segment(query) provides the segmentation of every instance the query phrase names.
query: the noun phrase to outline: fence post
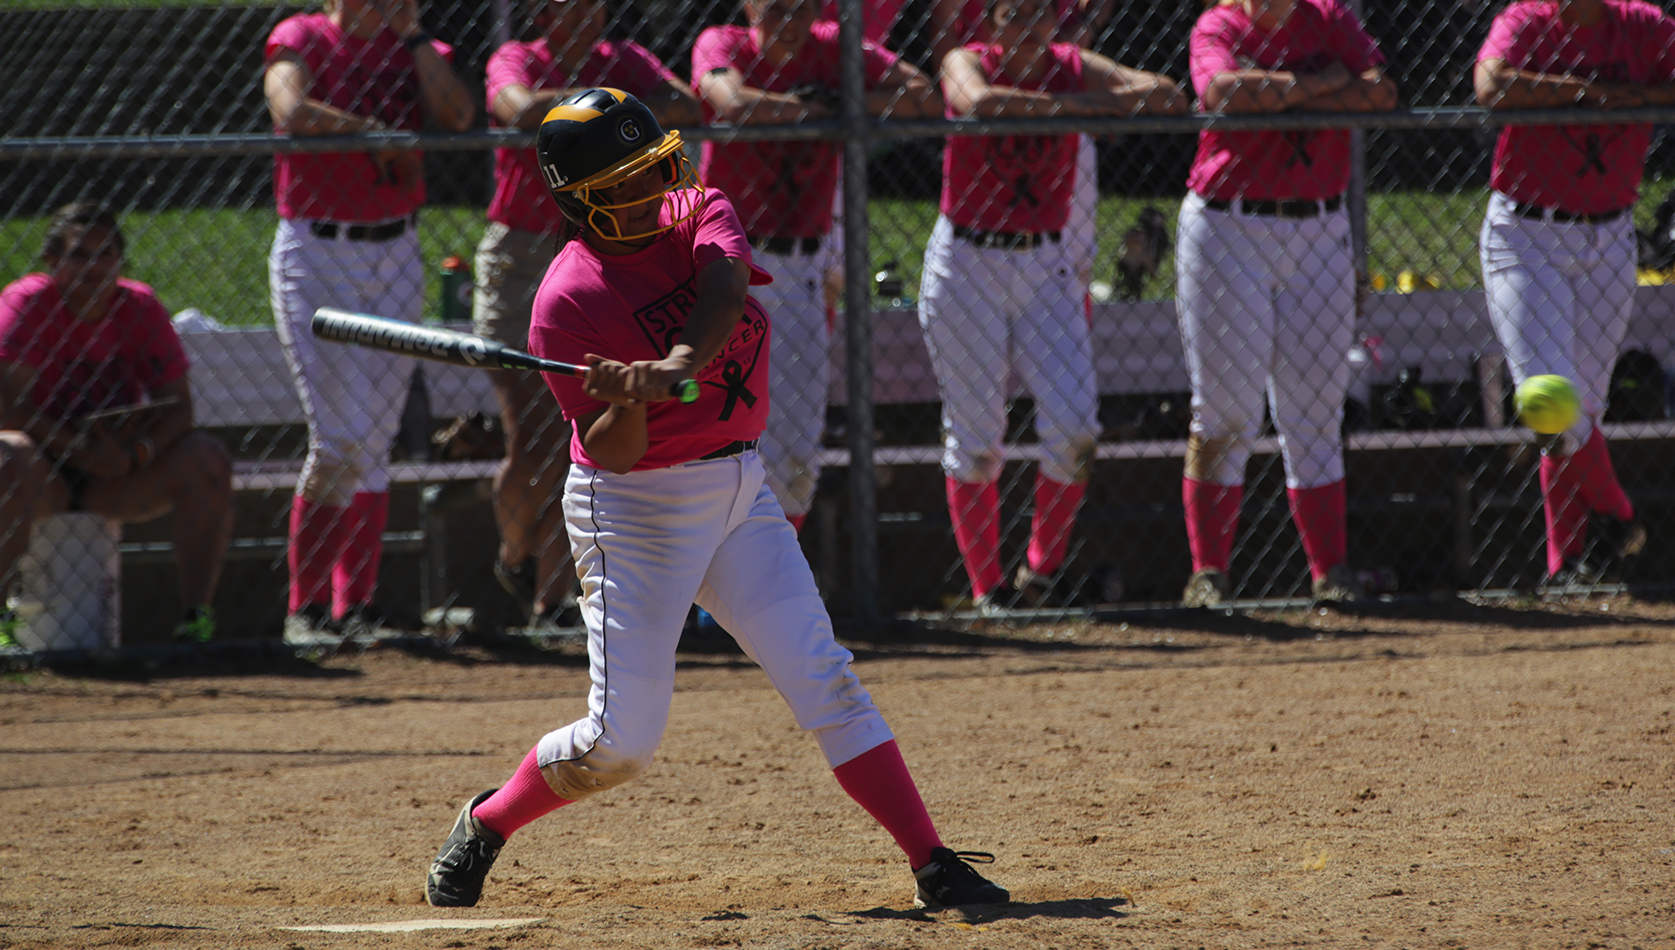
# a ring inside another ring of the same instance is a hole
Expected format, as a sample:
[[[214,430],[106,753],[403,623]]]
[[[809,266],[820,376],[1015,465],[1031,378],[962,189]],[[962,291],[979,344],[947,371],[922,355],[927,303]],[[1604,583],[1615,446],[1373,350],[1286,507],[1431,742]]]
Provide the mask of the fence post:
[[[1356,276],[1357,301],[1367,291],[1370,278],[1367,239],[1366,154],[1366,130],[1358,127],[1351,130],[1350,156],[1351,172],[1346,200],[1351,227],[1351,247]],[[1349,0],[1350,10],[1364,23],[1364,0]]]
[[[851,605],[854,618],[869,623],[879,618],[878,587],[876,488],[873,467],[873,381],[871,343],[871,278],[867,189],[867,148],[870,130],[866,108],[863,51],[863,0],[840,0],[841,92],[845,124],[843,168],[844,180],[844,256],[848,397],[847,429],[850,458],[849,471],[851,558]]]

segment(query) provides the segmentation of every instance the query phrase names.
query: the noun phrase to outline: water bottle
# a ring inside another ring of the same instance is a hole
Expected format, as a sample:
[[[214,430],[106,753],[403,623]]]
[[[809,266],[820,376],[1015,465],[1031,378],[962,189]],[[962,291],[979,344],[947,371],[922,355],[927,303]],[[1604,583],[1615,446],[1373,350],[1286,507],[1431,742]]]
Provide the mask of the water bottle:
[[[444,323],[463,323],[471,321],[473,282],[470,269],[459,255],[449,255],[440,262],[440,320]]]

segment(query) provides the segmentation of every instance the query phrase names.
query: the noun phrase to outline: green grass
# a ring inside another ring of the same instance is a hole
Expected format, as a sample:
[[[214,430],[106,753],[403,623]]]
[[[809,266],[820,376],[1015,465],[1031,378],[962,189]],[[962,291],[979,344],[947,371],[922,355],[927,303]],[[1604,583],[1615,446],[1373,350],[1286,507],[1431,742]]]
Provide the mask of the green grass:
[[[192,6],[272,6],[271,0],[169,0],[165,2],[161,0],[0,0],[0,12],[72,9],[151,9],[165,7]]]
[[[277,218],[271,210],[196,210],[128,213],[122,220],[129,247],[127,275],[152,285],[172,313],[193,306],[226,324],[246,326],[272,323],[268,299],[267,256]],[[1384,275],[1392,285],[1401,270],[1434,277],[1442,288],[1465,290],[1482,286],[1475,242],[1488,196],[1486,191],[1446,193],[1382,193],[1369,195],[1369,272]],[[916,296],[925,245],[936,216],[935,202],[877,199],[870,204],[874,270],[897,260],[908,294]],[[438,265],[443,257],[456,253],[469,261],[485,225],[481,208],[429,207],[424,212],[420,239],[427,271],[427,299],[434,310],[439,291]],[[1118,240],[1148,205],[1163,211],[1173,241],[1180,200],[1106,197],[1097,210],[1102,247],[1093,277],[1112,283]],[[38,253],[47,217],[0,219],[0,283],[40,268]],[[1647,182],[1636,210],[1637,223],[1646,227],[1659,200],[1675,186],[1675,178]],[[1167,298],[1174,292],[1174,254],[1145,288],[1147,298]]]
[[[278,217],[272,210],[196,210],[128,213],[121,220],[128,247],[125,275],[151,285],[171,313],[194,307],[227,325],[247,326],[272,324],[266,264]],[[420,241],[427,272],[427,298],[434,312],[439,295],[439,263],[446,255],[457,254],[469,261],[487,223],[479,209],[434,207],[424,210]],[[7,281],[42,268],[38,252],[49,220],[46,216],[0,220],[0,277]]]

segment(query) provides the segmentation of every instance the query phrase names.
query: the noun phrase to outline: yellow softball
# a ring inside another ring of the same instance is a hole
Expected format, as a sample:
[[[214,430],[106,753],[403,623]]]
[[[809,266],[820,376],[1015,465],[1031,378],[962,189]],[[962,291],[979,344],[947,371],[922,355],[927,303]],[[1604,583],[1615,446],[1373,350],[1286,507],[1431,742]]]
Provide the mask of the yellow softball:
[[[1565,431],[1574,423],[1580,412],[1580,400],[1577,390],[1569,379],[1556,375],[1536,375],[1528,378],[1517,387],[1514,399],[1515,407],[1521,421],[1534,432],[1545,434],[1555,434]]]

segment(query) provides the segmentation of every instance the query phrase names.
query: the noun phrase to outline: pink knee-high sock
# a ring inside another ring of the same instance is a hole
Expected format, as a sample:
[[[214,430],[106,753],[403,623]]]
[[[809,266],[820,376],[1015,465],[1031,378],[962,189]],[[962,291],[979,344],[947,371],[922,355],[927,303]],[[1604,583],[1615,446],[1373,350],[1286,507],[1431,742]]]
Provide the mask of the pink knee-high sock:
[[[332,572],[333,604],[334,615],[340,617],[353,608],[371,603],[381,561],[383,532],[387,523],[389,500],[388,492],[371,493],[364,492],[355,494],[347,511],[347,537],[343,552]]]
[[[1589,438],[1569,459],[1569,465],[1575,469],[1575,476],[1583,500],[1591,510],[1609,514],[1621,520],[1632,520],[1634,516],[1633,506],[1616,477],[1606,441],[1597,426],[1592,428]]]
[[[1556,575],[1562,570],[1567,559],[1578,557],[1582,554],[1587,532],[1588,507],[1582,497],[1583,491],[1577,476],[1578,466],[1571,464],[1575,456],[1544,454],[1540,460],[1539,473],[1546,530],[1547,560],[1549,575]]]
[[[558,796],[544,778],[537,761],[537,750],[532,748],[511,778],[497,791],[473,810],[473,816],[504,839],[522,827],[572,802]]]
[[[1232,548],[1236,535],[1243,491],[1243,485],[1224,485],[1182,477],[1182,494],[1186,515],[1186,526],[1194,573],[1211,568],[1227,573]]]
[[[288,600],[288,610],[293,613],[310,603],[330,607],[332,569],[340,557],[347,538],[347,508],[317,504],[297,495],[293,499],[290,516],[287,561],[291,582]]]
[[[1313,578],[1317,580],[1324,578],[1331,569],[1347,561],[1346,490],[1344,480],[1310,488],[1292,489],[1287,492],[1294,523],[1298,529]]]
[[[968,483],[946,476],[946,493],[956,541],[970,580],[974,597],[981,597],[1001,584],[1001,567],[999,553],[999,531],[1000,509],[997,486],[994,482]]]
[[[1038,472],[1034,491],[1034,512],[1027,556],[1030,570],[1038,574],[1050,574],[1062,566],[1077,513],[1085,493],[1085,484],[1055,482]]]
[[[892,739],[834,768],[833,772],[841,787],[875,819],[893,838],[906,855],[911,867],[918,868],[929,862],[932,849],[943,845],[896,743]]]
[[[786,515],[787,519],[792,525],[795,531],[800,535],[808,516],[805,512],[804,514]]]

